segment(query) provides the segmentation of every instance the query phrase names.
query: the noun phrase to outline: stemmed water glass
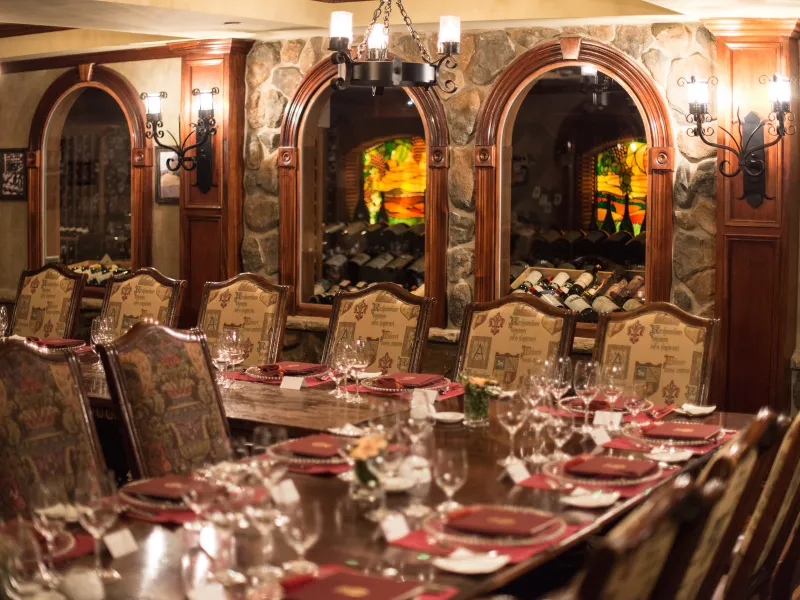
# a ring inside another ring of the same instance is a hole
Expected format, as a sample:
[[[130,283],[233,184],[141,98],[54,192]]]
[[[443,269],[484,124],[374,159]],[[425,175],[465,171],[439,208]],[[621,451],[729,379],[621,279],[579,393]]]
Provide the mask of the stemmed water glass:
[[[632,425],[639,429],[641,426],[637,420],[637,416],[642,410],[646,404],[645,395],[646,387],[644,382],[635,382],[625,386],[625,407],[632,416]]]
[[[527,457],[527,461],[533,465],[537,465],[546,462],[547,459],[543,452],[544,444],[544,439],[543,432],[551,417],[547,411],[547,393],[534,393],[529,399],[529,403],[530,409],[528,419],[531,431],[534,433],[534,445],[531,454]]]
[[[6,306],[0,306],[0,340],[3,340],[6,336],[8,325],[8,312]]]
[[[223,345],[221,338],[213,345],[212,362],[217,370],[216,382],[218,386],[224,389],[228,389],[230,386],[230,381],[225,375],[228,363],[228,356],[227,347]]]
[[[576,393],[581,399],[584,405],[585,410],[584,417],[584,424],[581,430],[584,433],[589,433],[593,430],[589,420],[589,409],[591,401],[595,398],[598,392],[599,380],[599,366],[596,362],[590,361],[578,361],[575,366],[574,373],[573,386]]]
[[[100,316],[93,319],[91,325],[91,340],[96,352],[96,349],[98,345],[107,343],[113,341],[115,334],[113,324],[113,320],[109,317],[104,317]],[[102,364],[99,358],[92,368],[95,372],[99,373],[103,372]]]
[[[392,443],[391,438],[387,436],[388,445],[380,454],[367,462],[368,468],[376,477],[379,481],[383,489],[386,490],[390,481],[394,478],[407,456],[410,448],[400,440],[396,440]],[[387,508],[386,501],[386,492],[381,495],[381,506],[367,515],[368,519],[375,522],[381,522],[387,517],[394,513]]]
[[[50,482],[43,482],[33,489],[32,500],[33,508],[31,517],[35,529],[45,541],[47,548],[47,569],[44,574],[48,583],[55,586],[59,582],[54,570],[54,555],[58,538],[65,531],[68,504],[67,493],[62,480],[57,479]]]
[[[461,508],[460,504],[453,499],[455,494],[466,484],[468,473],[468,462],[466,450],[442,449],[437,449],[434,458],[434,473],[436,483],[446,496],[447,500],[437,506],[437,511],[443,516]]]
[[[120,575],[115,569],[102,569],[101,562],[102,538],[111,528],[116,523],[120,510],[115,480],[112,475],[98,474],[89,471],[84,471],[79,474],[74,493],[74,500],[81,526],[93,537],[95,544],[94,572],[102,581],[116,581],[120,579]]]
[[[562,450],[569,439],[570,439],[573,433],[573,427],[569,421],[557,416],[549,420],[548,430],[556,448],[556,450],[554,458],[558,460],[565,460],[571,457]]]
[[[348,351],[349,341],[340,339],[334,344],[330,367],[329,374],[335,385],[334,389],[328,393],[334,395],[337,399],[342,398],[347,396],[347,392],[341,389],[343,380],[346,387],[347,380],[347,373],[349,368]]]
[[[242,338],[238,330],[234,329],[226,329],[221,337],[220,342],[226,351],[227,357],[227,364],[232,370],[244,361],[244,351]],[[241,384],[230,382],[229,385],[230,389],[237,390],[242,388]]]
[[[600,391],[608,402],[610,411],[615,410],[615,405],[622,393],[624,384],[622,376],[622,371],[620,367],[612,365],[606,365],[602,370],[600,381]],[[617,429],[616,425],[609,425],[606,429],[613,430]]]
[[[497,399],[496,404],[497,417],[500,423],[506,430],[509,434],[509,453],[507,457],[503,459],[499,459],[498,464],[506,467],[519,461],[519,459],[516,455],[516,450],[515,441],[517,433],[527,420],[528,416],[528,405],[525,399],[518,393],[504,393]]]
[[[283,565],[284,570],[295,575],[307,574],[312,575],[317,574],[318,566],[305,558],[307,551],[317,543],[321,534],[322,526],[322,516],[320,504],[317,500],[309,503],[298,503],[284,510],[283,517],[279,523],[282,534],[287,543],[297,554],[298,558]]]
[[[354,342],[354,355],[350,367],[354,375],[356,387],[356,393],[355,397],[348,398],[348,402],[354,404],[361,404],[367,401],[360,396],[360,383],[359,374],[365,370],[370,364],[370,354],[365,340],[360,338]]]
[[[42,583],[49,581],[48,574],[42,559],[40,545],[31,527],[20,518],[15,521],[10,521],[0,524],[3,536],[9,538],[13,543],[12,552],[3,566],[5,573],[1,597],[18,598],[34,598],[41,597]]]
[[[557,412],[561,408],[560,401],[568,392],[572,388],[573,376],[572,360],[568,357],[559,357],[553,361],[551,380],[551,392],[554,396],[555,408]]]

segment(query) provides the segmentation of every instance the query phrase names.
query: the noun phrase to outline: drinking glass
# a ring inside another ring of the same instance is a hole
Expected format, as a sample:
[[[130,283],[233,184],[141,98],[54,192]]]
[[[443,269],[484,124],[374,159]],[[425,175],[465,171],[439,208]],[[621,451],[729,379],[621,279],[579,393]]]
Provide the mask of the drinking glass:
[[[435,454],[434,461],[435,482],[446,495],[447,500],[437,506],[437,510],[440,514],[445,515],[461,508],[460,504],[453,499],[454,495],[466,484],[468,473],[468,462],[466,450],[438,449]]]
[[[261,538],[261,564],[250,568],[247,573],[251,578],[255,577],[260,580],[266,580],[270,579],[276,581],[280,579],[283,573],[282,569],[270,563],[274,552],[274,530],[276,526],[276,519],[280,516],[280,512],[272,503],[268,495],[262,499],[248,506],[245,511],[246,519],[259,534]]]
[[[430,465],[429,461],[424,457],[419,455],[415,455],[406,460],[400,471],[402,475],[409,478],[413,481],[413,485],[408,491],[411,501],[402,511],[407,516],[413,518],[425,517],[432,510],[423,503],[429,492],[432,479]]]
[[[309,503],[298,503],[284,511],[280,524],[281,531],[286,542],[297,554],[298,558],[283,565],[284,570],[294,575],[308,574],[315,575],[318,570],[317,565],[305,558],[307,551],[316,544],[320,537],[322,528],[322,514],[320,504],[317,500]]]
[[[227,348],[222,344],[220,338],[214,346],[213,350],[212,361],[217,370],[216,381],[219,387],[227,390],[230,386],[230,380],[225,375],[228,363],[228,357]]]
[[[7,572],[3,586],[6,594],[0,594],[1,597],[18,598],[38,598],[43,591],[42,581],[48,581],[45,565],[42,560],[40,545],[31,527],[21,519],[2,524],[3,534],[9,537],[13,544],[10,556],[6,564]]]
[[[62,480],[56,480],[49,482],[43,482],[32,490],[32,522],[35,529],[45,541],[47,548],[47,571],[45,575],[48,582],[54,585],[58,584],[58,578],[54,571],[54,554],[58,538],[65,531],[68,504],[67,493]]]
[[[6,335],[9,321],[7,308],[3,305],[4,306],[0,306],[0,340],[4,339]]]
[[[620,367],[608,365],[602,369],[600,380],[600,391],[608,402],[610,406],[609,410],[614,411],[616,402],[622,394],[624,382],[622,376],[622,371]],[[611,430],[615,430],[619,427],[615,426],[608,426],[607,429]]]
[[[543,454],[544,442],[543,432],[551,417],[546,411],[547,405],[546,394],[535,394],[531,399],[528,419],[531,430],[534,434],[534,443],[532,453],[527,457],[527,461],[533,465],[537,465],[546,462],[548,458]]]
[[[556,411],[561,408],[560,401],[568,392],[572,388],[573,376],[572,360],[568,357],[559,357],[553,361],[553,367],[551,381],[551,391],[554,397]]]
[[[105,344],[114,340],[114,333],[113,320],[109,317],[104,317],[100,316],[93,319],[91,325],[91,340],[96,352],[96,347],[101,344]],[[99,373],[103,372],[102,364],[99,359],[93,366],[92,370]]]
[[[573,425],[567,420],[559,417],[555,417],[550,420],[548,425],[550,436],[555,444],[556,450],[554,458],[558,460],[565,460],[571,457],[562,450],[569,439],[570,439],[573,433]]]
[[[199,532],[207,525],[208,521],[207,517],[210,510],[215,504],[221,491],[214,485],[207,481],[208,486],[199,486],[188,489],[183,495],[184,504],[195,514],[196,518],[195,520],[185,524],[184,528],[194,531]],[[203,482],[203,476],[196,478]]]
[[[516,434],[526,421],[528,417],[528,406],[526,402],[519,393],[503,393],[498,399],[496,403],[497,416],[500,423],[506,430],[509,434],[509,453],[506,458],[498,460],[498,464],[506,467],[519,461],[519,459],[516,455],[516,448],[515,444]]]
[[[226,329],[221,336],[220,342],[226,350],[228,367],[233,371],[237,365],[241,364],[244,360],[244,350],[242,337],[237,329]],[[229,380],[229,388],[235,390],[242,389],[242,385]]]
[[[112,476],[83,471],[78,476],[74,493],[74,500],[77,510],[80,524],[93,538],[95,543],[94,562],[94,572],[103,581],[116,581],[120,579],[120,575],[115,569],[102,569],[101,562],[102,538],[113,526],[117,520],[120,510],[115,482]]]
[[[341,372],[344,378],[344,391],[343,396],[349,404],[351,395],[347,388],[349,379],[348,378],[353,365],[356,360],[356,348],[355,343],[351,340],[339,339],[334,347],[334,356],[333,363]]]
[[[642,425],[637,421],[637,416],[642,410],[646,404],[645,396],[646,386],[644,382],[635,382],[625,386],[625,407],[632,416],[632,421],[633,426],[638,428]]]
[[[378,456],[367,462],[368,468],[375,476],[379,481],[384,490],[386,490],[390,481],[396,476],[399,469],[408,455],[409,447],[405,444],[403,440],[396,440],[393,444],[390,437],[386,437],[388,445]],[[381,503],[380,507],[368,514],[367,518],[375,522],[381,522],[387,517],[395,512],[388,509],[386,503],[386,492],[381,495]]]
[[[349,398],[347,402],[354,404],[361,404],[367,401],[360,396],[360,383],[359,374],[365,370],[370,364],[370,353],[365,340],[359,338],[354,345],[355,351],[354,358],[350,365],[353,373],[356,385],[356,394],[354,398]]]
[[[585,408],[583,432],[588,433],[592,432],[592,427],[589,421],[589,407],[591,402],[598,393],[599,379],[599,366],[596,362],[590,361],[578,361],[575,366],[574,373],[573,386],[576,393],[581,399]]]

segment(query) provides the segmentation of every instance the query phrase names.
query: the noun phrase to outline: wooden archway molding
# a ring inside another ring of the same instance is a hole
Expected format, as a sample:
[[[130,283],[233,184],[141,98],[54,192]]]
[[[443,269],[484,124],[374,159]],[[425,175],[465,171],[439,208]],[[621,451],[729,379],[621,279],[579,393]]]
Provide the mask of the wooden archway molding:
[[[508,282],[500,282],[501,240],[501,170],[500,157],[505,137],[509,140],[517,109],[535,80],[544,73],[559,67],[591,64],[614,78],[633,98],[643,118],[649,150],[647,263],[646,272],[648,299],[654,301],[670,301],[672,271],[674,139],[669,108],[655,83],[639,65],[623,53],[607,45],[581,38],[563,37],[536,46],[515,60],[500,76],[492,88],[479,113],[475,141],[476,209],[477,213],[475,251],[476,259],[475,294],[477,301],[490,301],[505,294]]]
[[[295,292],[289,304],[292,314],[305,314],[328,315],[331,308],[317,305],[300,305],[298,298],[300,268],[300,214],[298,203],[302,201],[299,191],[300,179],[299,175],[301,134],[302,125],[314,102],[337,72],[337,66],[326,60],[317,64],[308,71],[286,108],[281,130],[278,163],[280,174],[280,284],[295,286]],[[446,325],[445,309],[446,289],[446,257],[448,233],[448,206],[449,132],[443,106],[435,91],[418,88],[405,88],[421,115],[425,131],[428,162],[425,213],[426,230],[425,243],[425,294],[438,300],[432,307],[433,326]]]
[[[153,169],[152,142],[145,137],[145,118],[144,107],[137,91],[125,77],[109,68],[92,64],[84,64],[69,70],[53,82],[43,95],[33,116],[26,159],[28,174],[29,231],[28,252],[29,269],[40,266],[44,260],[42,244],[42,219],[44,191],[43,153],[48,126],[56,110],[64,99],[77,90],[96,87],[107,93],[118,103],[126,118],[131,140],[131,252],[133,268],[149,265],[151,245],[150,241],[153,188]]]

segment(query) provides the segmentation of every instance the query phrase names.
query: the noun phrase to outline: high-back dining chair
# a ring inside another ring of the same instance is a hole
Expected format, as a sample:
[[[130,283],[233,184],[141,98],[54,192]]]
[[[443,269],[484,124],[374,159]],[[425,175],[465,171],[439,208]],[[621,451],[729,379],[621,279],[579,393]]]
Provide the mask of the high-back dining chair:
[[[724,483],[718,480],[709,481],[703,486],[698,486],[689,474],[683,474],[661,489],[612,529],[598,549],[591,553],[584,571],[577,579],[576,589],[571,597],[580,600],[646,600],[650,598],[667,560],[677,540],[685,538],[687,534],[696,540],[696,523],[703,520],[722,494]]]
[[[763,597],[779,558],[789,539],[792,529],[800,513],[800,420],[797,416],[791,423],[780,447],[756,506],[749,520],[741,542],[733,557],[733,562],[727,576],[724,598],[732,600],[750,598],[757,595]]]
[[[491,377],[511,388],[519,378],[529,372],[535,360],[569,356],[574,340],[577,313],[551,306],[538,298],[528,295],[512,294],[499,300],[483,303],[472,303],[467,306],[461,328],[459,350],[455,371],[457,377],[462,371],[474,376]]]
[[[291,287],[272,284],[259,274],[243,273],[223,282],[207,282],[204,287],[197,326],[206,335],[212,354],[217,341],[224,331],[230,329],[236,329],[244,340],[245,358],[241,366],[246,367],[275,362],[280,354],[287,317],[287,302],[291,292]]]
[[[14,310],[11,320],[11,334],[25,337],[34,336],[44,339],[53,338],[69,338],[73,336],[87,275],[76,273],[62,264],[51,263],[36,269],[23,271],[20,277]]]
[[[657,593],[656,598],[675,600],[706,600],[711,598],[730,560],[734,545],[756,503],[763,480],[774,459],[779,444],[785,432],[774,413],[765,408],[760,411],[752,423],[720,449],[698,475],[698,484],[703,485],[714,478],[727,481],[725,491],[704,522],[699,538],[676,549],[672,554],[656,587]],[[676,577],[675,573],[683,573],[683,577]]]
[[[220,395],[215,382],[205,337],[199,330],[177,331],[164,326],[147,323],[140,323],[133,326],[125,335],[111,343],[97,347],[108,377],[112,399],[121,408],[139,477],[154,477],[170,474],[185,474],[209,462],[216,462],[229,458],[229,429]]]
[[[653,302],[631,311],[600,315],[593,359],[605,365],[620,366],[625,383],[645,382],[646,396],[657,403],[669,405],[686,403],[705,404],[707,400],[719,324],[719,319],[708,319],[692,315],[669,303]]]
[[[109,281],[101,310],[101,316],[111,318],[114,325],[115,337],[121,336],[131,327],[143,319],[151,319],[158,323],[171,327],[177,323],[186,287],[186,281],[172,279],[162,274],[154,268],[146,267],[126,275],[115,276]]]
[[[21,341],[8,339],[0,342],[0,519],[9,519],[30,509],[31,492],[41,483],[61,482],[65,491],[73,488],[78,474],[86,470],[105,474],[105,464],[100,449],[76,358],[72,353],[39,350]]]
[[[430,308],[436,299],[417,296],[392,283],[377,283],[357,292],[338,292],[334,299],[331,318],[321,361],[327,365],[332,359],[335,343],[342,339],[353,340],[364,339],[370,351],[370,364],[364,371],[380,371],[385,374],[392,371],[409,372],[418,371],[428,338]]]

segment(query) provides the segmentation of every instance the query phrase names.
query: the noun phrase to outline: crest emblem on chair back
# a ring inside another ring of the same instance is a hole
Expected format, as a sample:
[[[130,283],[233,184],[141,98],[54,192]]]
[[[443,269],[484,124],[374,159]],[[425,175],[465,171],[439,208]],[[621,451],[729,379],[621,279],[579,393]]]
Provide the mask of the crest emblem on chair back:
[[[75,486],[76,475],[86,469],[105,472],[105,466],[97,444],[96,435],[74,355],[64,352],[39,351],[17,340],[0,341],[0,517],[7,519],[28,508],[30,491],[42,482],[63,481],[65,491]]]
[[[413,372],[418,371],[428,338],[430,307],[435,299],[412,295],[396,284],[378,283],[354,293],[338,293],[335,298],[330,323],[323,354],[322,362],[327,363],[331,360],[334,344],[340,340],[365,340],[370,351],[370,364],[365,371],[380,371],[385,374],[392,371]]]
[[[99,350],[109,378],[111,395],[121,406],[140,475],[146,477],[187,473],[207,463],[227,459],[229,452],[229,431],[221,400],[213,378],[205,337],[197,330],[179,332],[159,325],[137,324],[124,336]]]
[[[206,336],[213,355],[216,342],[226,329],[234,329],[238,331],[244,343],[245,357],[241,366],[246,367],[274,362],[280,353],[287,318],[286,307],[291,287],[273,285],[259,275],[245,273],[221,283],[206,283],[197,326]]]
[[[41,338],[72,338],[80,306],[81,298],[86,279],[85,275],[75,273],[63,265],[57,264],[48,264],[38,269],[25,271],[21,274],[12,321],[11,333],[21,336],[33,336]]]

